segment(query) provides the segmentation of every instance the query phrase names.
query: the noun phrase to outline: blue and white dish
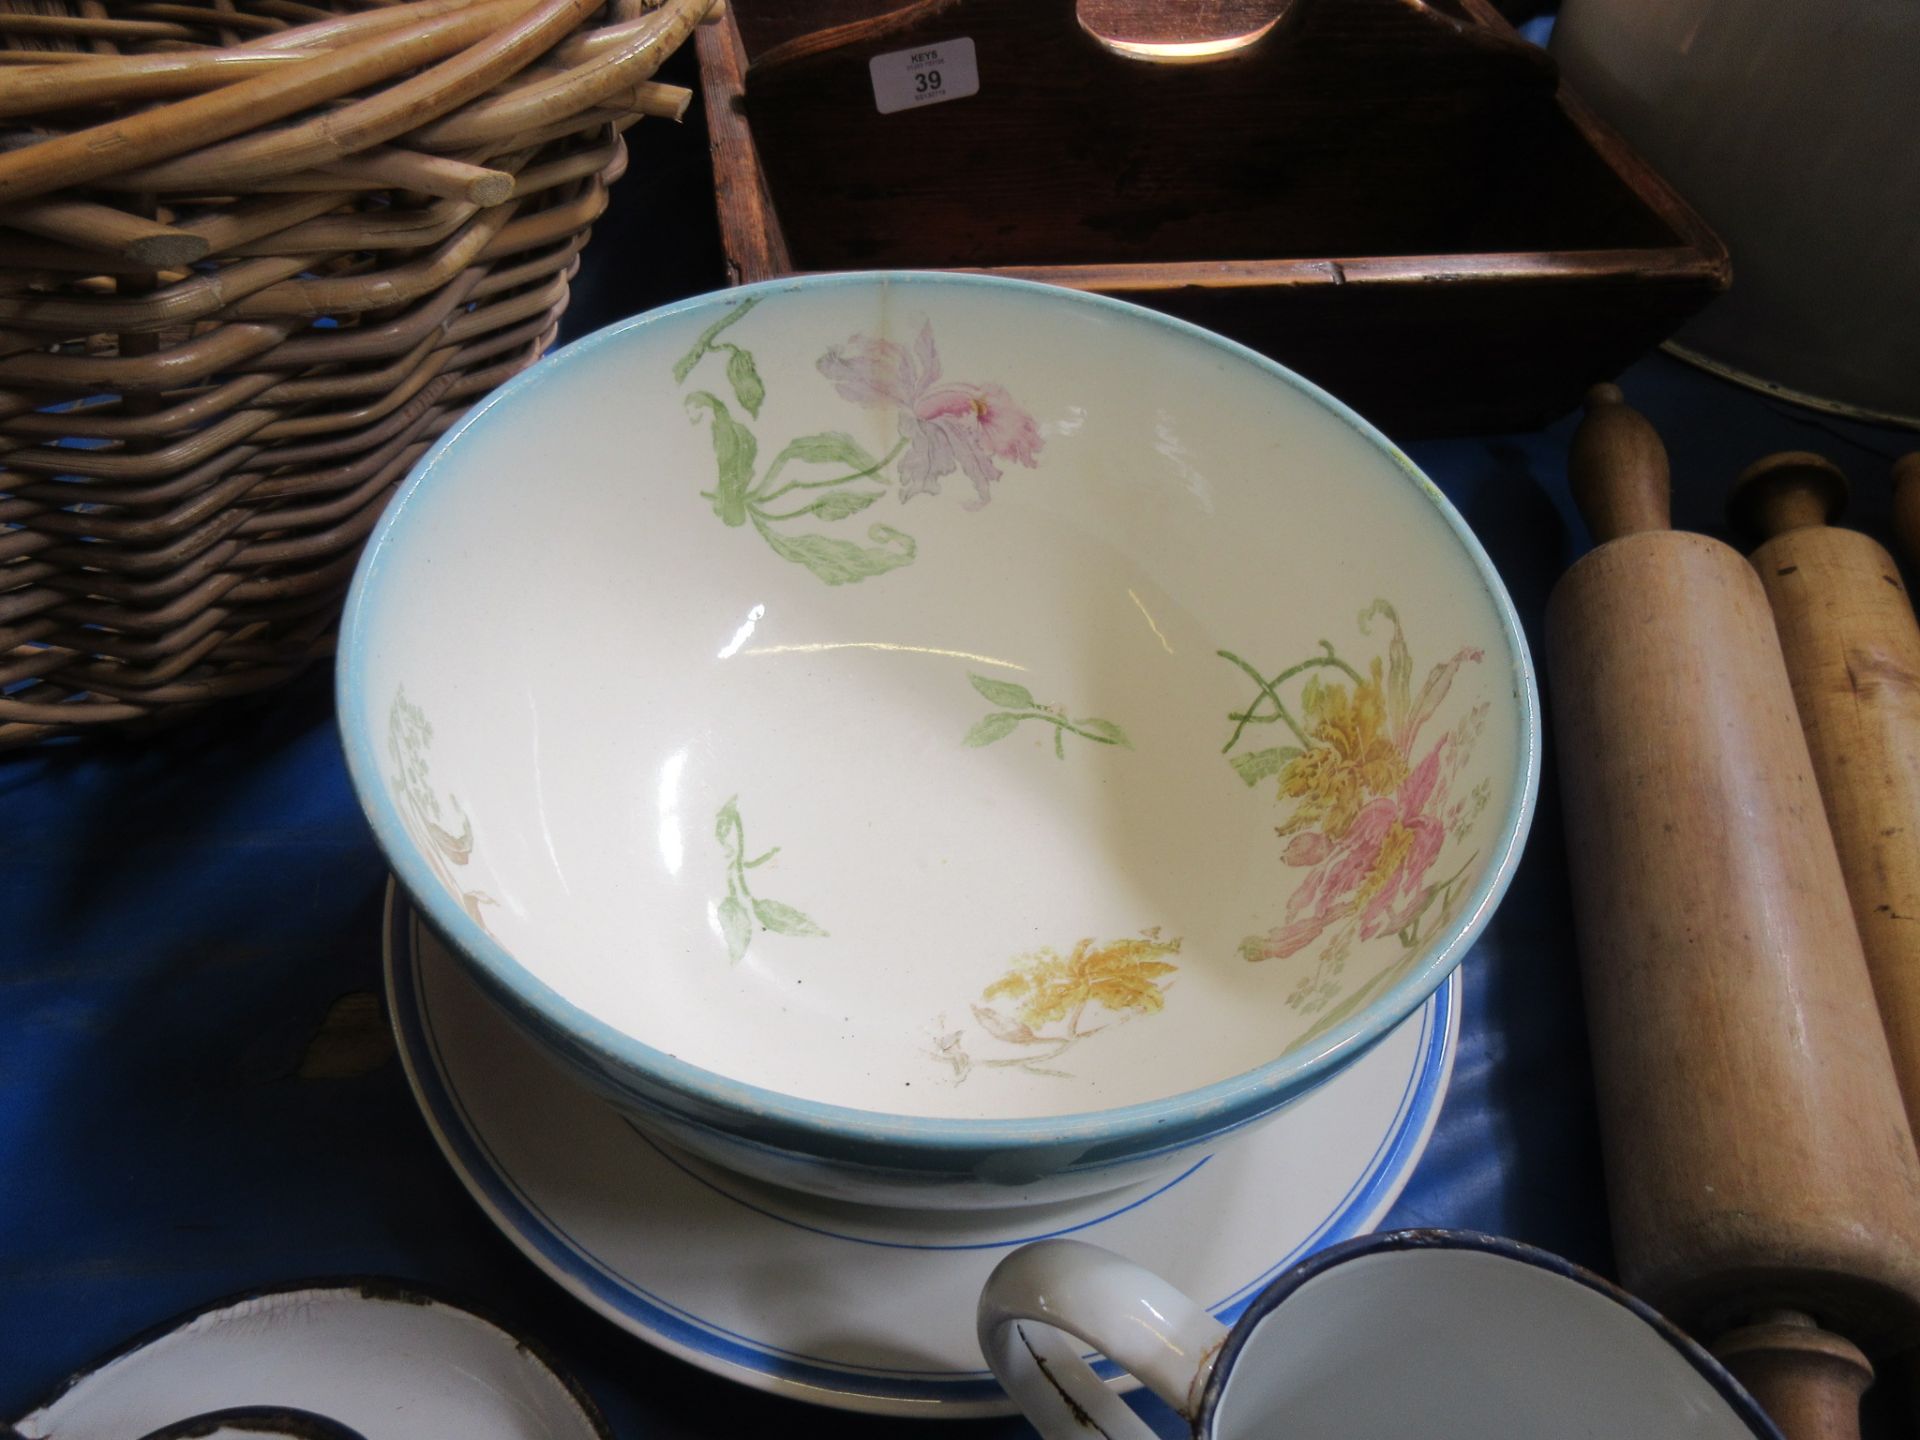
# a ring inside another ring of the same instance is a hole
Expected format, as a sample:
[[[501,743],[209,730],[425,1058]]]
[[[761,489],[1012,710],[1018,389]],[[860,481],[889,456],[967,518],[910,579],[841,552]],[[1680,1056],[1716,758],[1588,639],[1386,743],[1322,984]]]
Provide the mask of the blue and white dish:
[[[732,1170],[831,1197],[922,1208],[1019,1206],[1169,1177],[1355,1061],[1436,991],[1495,910],[1529,829],[1538,771],[1538,707],[1528,650],[1501,580],[1459,515],[1402,452],[1336,401],[1263,357],[1156,312],[1059,288],[984,277],[903,273],[806,277],[704,296],[604,330],[542,361],[473,410],[417,467],[371,537],[346,608],[339,665],[340,720],[353,781],[382,847],[415,904],[519,1024],[658,1137]]]
[[[509,1023],[400,896],[389,896],[387,988],[404,1068],[433,1134],[469,1192],[523,1253],[565,1290],[623,1329],[710,1372],[810,1403],[903,1416],[1006,1414],[1011,1407],[983,1361],[971,1326],[975,1296],[998,1259],[1028,1241],[1061,1234],[1090,1238],[1172,1275],[1230,1322],[1270,1278],[1315,1249],[1367,1231],[1389,1210],[1426,1145],[1447,1088],[1458,1031],[1457,978],[1359,1062],[1274,1121],[1160,1183],[1027,1210],[909,1212],[835,1202],[760,1184],[660,1146]]]

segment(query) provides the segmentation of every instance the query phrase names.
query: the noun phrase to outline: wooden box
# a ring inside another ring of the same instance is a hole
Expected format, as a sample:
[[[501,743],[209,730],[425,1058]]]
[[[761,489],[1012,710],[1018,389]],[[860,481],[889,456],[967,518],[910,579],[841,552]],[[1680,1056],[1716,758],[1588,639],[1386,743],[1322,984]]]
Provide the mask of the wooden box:
[[[1684,202],[1560,84],[1550,57],[1519,38],[1485,0],[1192,0],[924,0],[875,15],[887,0],[733,0],[728,17],[698,37],[724,247],[736,284],[809,271],[886,268],[964,269],[1052,282],[1147,304],[1251,345],[1304,374],[1398,437],[1533,427],[1573,408],[1587,384],[1616,373],[1729,283],[1726,249]],[[881,114],[869,62],[972,41],[979,93]]]

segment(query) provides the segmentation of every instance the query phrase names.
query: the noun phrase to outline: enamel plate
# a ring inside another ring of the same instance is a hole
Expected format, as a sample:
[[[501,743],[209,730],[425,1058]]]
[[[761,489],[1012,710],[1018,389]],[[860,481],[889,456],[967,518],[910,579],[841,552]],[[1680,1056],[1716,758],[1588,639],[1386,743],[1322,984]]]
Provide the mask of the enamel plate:
[[[345,1281],[264,1292],[230,1300],[142,1337],[115,1356],[69,1380],[58,1393],[13,1425],[22,1440],[182,1440],[199,1437],[299,1440],[610,1440],[610,1432],[584,1395],[560,1376],[521,1338],[462,1308],[380,1281]]]

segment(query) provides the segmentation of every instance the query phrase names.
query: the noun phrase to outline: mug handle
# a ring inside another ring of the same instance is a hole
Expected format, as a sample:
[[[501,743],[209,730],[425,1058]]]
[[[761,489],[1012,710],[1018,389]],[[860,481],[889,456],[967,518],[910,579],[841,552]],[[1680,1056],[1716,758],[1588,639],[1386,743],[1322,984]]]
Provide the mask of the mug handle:
[[[1151,1271],[1106,1249],[1072,1239],[1036,1241],[1011,1253],[998,1264],[983,1288],[976,1315],[980,1347],[997,1379],[1046,1440],[1086,1440],[1090,1430],[1111,1440],[1154,1440],[1152,1431],[1093,1371],[1069,1336],[1113,1358],[1191,1422],[1228,1332],[1206,1309]]]

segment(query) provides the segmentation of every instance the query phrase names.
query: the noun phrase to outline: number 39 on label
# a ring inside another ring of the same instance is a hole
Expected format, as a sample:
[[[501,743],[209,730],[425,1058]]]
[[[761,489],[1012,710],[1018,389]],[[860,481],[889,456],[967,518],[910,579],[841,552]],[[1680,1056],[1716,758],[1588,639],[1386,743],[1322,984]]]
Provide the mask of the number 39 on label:
[[[871,57],[869,67],[877,111],[884,114],[971,96],[980,90],[974,42],[969,38],[961,38]]]

